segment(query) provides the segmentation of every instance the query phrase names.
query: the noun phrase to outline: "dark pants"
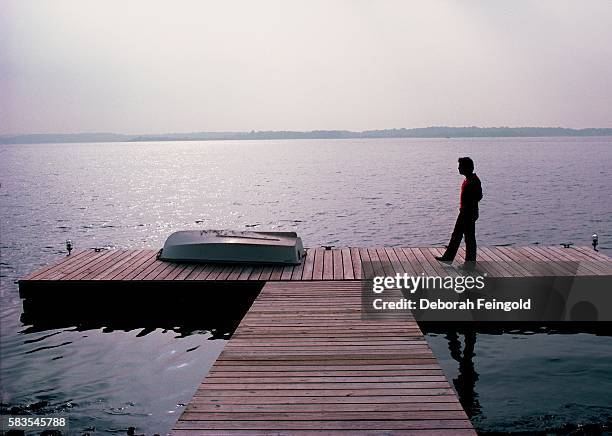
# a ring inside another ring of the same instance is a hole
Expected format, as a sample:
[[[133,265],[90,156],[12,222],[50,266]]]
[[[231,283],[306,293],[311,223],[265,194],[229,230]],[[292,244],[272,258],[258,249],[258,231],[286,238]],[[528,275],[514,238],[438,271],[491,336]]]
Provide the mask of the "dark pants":
[[[447,249],[443,256],[444,257],[450,260],[454,259],[460,245],[462,239],[465,235],[466,255],[465,261],[476,261],[476,257],[477,247],[475,235],[475,224],[478,217],[478,212],[466,212],[462,210],[459,214],[456,223]]]

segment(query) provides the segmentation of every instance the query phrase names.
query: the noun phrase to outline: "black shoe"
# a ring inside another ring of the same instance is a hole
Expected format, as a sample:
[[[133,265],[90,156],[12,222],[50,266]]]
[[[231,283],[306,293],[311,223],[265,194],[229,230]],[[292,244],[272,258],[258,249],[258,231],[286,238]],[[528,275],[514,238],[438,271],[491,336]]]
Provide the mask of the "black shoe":
[[[435,259],[441,262],[452,262],[453,260],[453,259],[443,256],[435,256]]]

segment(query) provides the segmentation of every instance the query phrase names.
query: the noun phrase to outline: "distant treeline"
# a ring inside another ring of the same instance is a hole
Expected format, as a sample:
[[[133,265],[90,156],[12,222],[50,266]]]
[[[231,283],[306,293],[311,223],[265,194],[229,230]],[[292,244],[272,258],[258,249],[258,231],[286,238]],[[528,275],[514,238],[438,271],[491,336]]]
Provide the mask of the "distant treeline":
[[[479,137],[553,137],[560,136],[575,137],[598,136],[612,136],[612,128],[597,128],[575,129],[555,127],[491,127],[487,128],[475,127],[426,127],[428,128],[370,130],[359,132],[343,130],[285,131],[216,132],[171,133],[165,134],[143,135],[132,135],[108,133],[43,134],[9,135],[0,136],[0,144],[55,143],[107,142],[179,141],[238,140],[295,139],[339,139],[362,138],[456,138]]]

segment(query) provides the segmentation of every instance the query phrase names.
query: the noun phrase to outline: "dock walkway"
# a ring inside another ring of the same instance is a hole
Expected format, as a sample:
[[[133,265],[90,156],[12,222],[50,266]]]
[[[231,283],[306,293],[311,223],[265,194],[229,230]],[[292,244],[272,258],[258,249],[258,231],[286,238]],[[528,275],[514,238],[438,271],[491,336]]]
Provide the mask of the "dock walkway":
[[[357,282],[312,282],[308,283],[275,282],[266,284],[173,429],[173,435],[280,434],[302,434],[317,431],[321,434],[351,434],[355,433],[382,434],[475,435],[473,428],[431,351],[415,320],[366,321],[361,319],[361,285]]]

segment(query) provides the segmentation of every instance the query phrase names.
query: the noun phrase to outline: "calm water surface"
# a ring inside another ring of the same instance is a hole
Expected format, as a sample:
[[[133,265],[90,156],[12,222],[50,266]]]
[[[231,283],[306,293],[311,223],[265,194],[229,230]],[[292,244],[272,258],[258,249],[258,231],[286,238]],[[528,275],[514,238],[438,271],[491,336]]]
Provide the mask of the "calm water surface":
[[[499,138],[485,139],[308,140],[24,145],[0,146],[2,307],[0,312],[2,397],[4,411],[70,415],[73,433],[123,433],[132,425],[139,433],[167,433],[224,345],[226,336],[205,323],[187,326],[148,317],[146,309],[118,322],[81,322],[93,308],[79,308],[78,321],[69,316],[37,323],[22,318],[22,303],[13,280],[63,255],[64,241],[71,238],[76,247],[160,248],[165,238],[174,230],[204,228],[297,230],[307,246],[436,245],[446,243],[455,218],[461,177],[456,173],[456,158],[464,154],[473,157],[485,191],[478,228],[479,244],[555,244],[568,241],[588,246],[592,232],[599,233],[603,252],[612,255],[612,138]],[[480,430],[512,432],[570,428],[580,425],[609,425],[612,421],[612,337],[587,334],[515,333],[477,335],[469,365],[473,392],[473,421]],[[448,348],[466,338],[430,333],[427,338],[450,379],[457,378],[459,365]]]

